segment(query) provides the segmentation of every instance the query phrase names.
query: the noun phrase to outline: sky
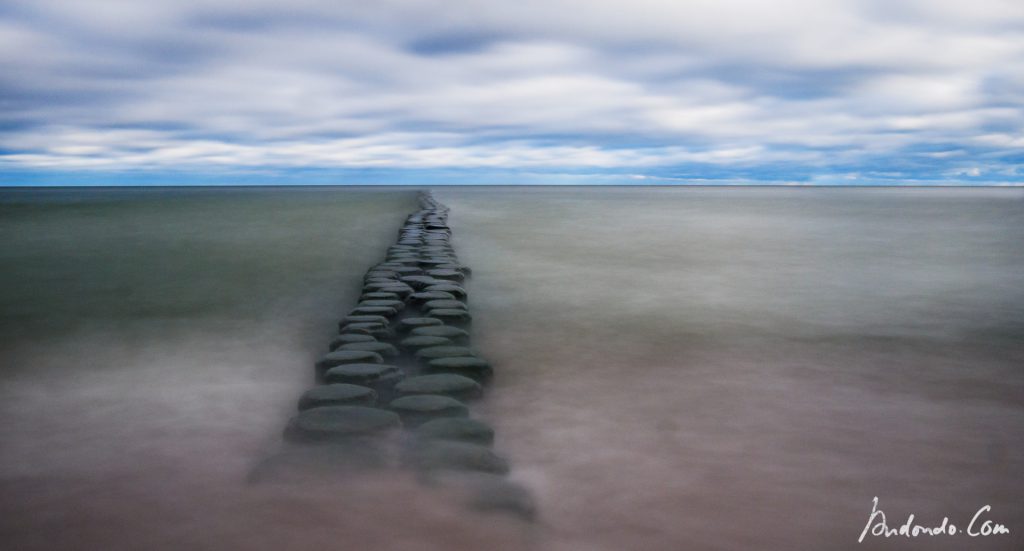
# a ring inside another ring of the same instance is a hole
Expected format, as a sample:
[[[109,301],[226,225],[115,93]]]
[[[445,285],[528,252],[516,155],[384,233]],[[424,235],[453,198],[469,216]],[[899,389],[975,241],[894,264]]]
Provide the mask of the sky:
[[[370,1],[322,0],[4,0],[0,5],[0,185],[343,184],[700,184],[733,183],[813,185],[1024,185],[1024,0],[378,0]]]

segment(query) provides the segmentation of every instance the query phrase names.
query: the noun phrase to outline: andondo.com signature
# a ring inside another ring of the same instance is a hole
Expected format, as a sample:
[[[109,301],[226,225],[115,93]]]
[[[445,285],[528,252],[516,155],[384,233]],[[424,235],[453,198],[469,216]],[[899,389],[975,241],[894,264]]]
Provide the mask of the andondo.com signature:
[[[964,534],[971,537],[999,535],[1007,535],[1011,532],[1006,526],[985,518],[985,515],[991,512],[991,505],[981,506],[963,529],[950,522],[948,517],[944,517],[941,523],[933,526],[920,525],[916,523],[914,514],[909,515],[904,523],[895,527],[889,525],[886,515],[878,506],[880,499],[876,496],[873,500],[873,506],[867,522],[857,541],[862,542],[868,534],[878,537],[898,537],[939,536],[943,535],[954,536]]]

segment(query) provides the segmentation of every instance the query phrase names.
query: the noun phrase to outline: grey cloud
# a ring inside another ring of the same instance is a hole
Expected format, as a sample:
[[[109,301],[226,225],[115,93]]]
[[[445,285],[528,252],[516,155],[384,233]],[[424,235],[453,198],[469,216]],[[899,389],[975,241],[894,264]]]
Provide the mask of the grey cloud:
[[[877,162],[901,150],[936,164],[936,171],[956,170],[961,158],[924,155],[935,143],[976,153],[996,173],[1022,148],[1017,129],[1024,127],[1024,34],[1024,10],[1018,2],[975,0],[969,9],[952,0],[906,2],[898,10],[880,2],[801,0],[782,1],[530,0],[508,3],[461,0],[354,2],[320,0],[225,2],[186,0],[60,2],[14,0],[0,14],[0,144],[2,165],[20,167],[158,168],[163,166],[460,167],[668,167],[690,163],[744,166],[800,163],[825,169]]]

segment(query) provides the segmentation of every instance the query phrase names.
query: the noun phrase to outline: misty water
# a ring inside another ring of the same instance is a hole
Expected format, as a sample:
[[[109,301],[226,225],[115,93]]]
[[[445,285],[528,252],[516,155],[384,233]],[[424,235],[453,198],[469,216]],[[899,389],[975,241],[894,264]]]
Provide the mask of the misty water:
[[[10,549],[525,549],[580,550],[781,549],[1021,549],[1024,539],[1024,191],[1011,189],[435,188],[435,197],[452,208],[453,244],[474,273],[469,285],[474,347],[495,366],[496,380],[476,411],[497,429],[496,447],[513,465],[511,477],[531,489],[540,510],[537,523],[467,510],[398,469],[328,479],[255,484],[246,481],[251,470],[280,446],[283,428],[342,314],[355,303],[362,273],[381,256],[415,201],[415,191],[397,188],[295,189],[50,190],[0,191],[0,543]],[[895,528],[910,515],[930,527],[947,517],[962,530],[979,507],[992,505],[985,517],[1009,526],[1011,535],[970,538],[965,535],[857,542],[876,496]]]

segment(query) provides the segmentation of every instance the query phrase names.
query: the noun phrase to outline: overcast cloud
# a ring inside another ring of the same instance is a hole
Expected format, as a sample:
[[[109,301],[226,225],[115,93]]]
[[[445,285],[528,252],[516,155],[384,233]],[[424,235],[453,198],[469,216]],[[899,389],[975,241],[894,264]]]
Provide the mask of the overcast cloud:
[[[41,174],[131,174],[140,181],[168,174],[217,174],[299,181],[312,171],[343,182],[369,178],[428,179],[457,171],[471,179],[532,178],[666,182],[706,179],[830,183],[875,181],[1017,183],[1024,181],[1024,7],[1021,0],[647,0],[391,1],[5,0],[0,9],[0,176],[12,183]]]

